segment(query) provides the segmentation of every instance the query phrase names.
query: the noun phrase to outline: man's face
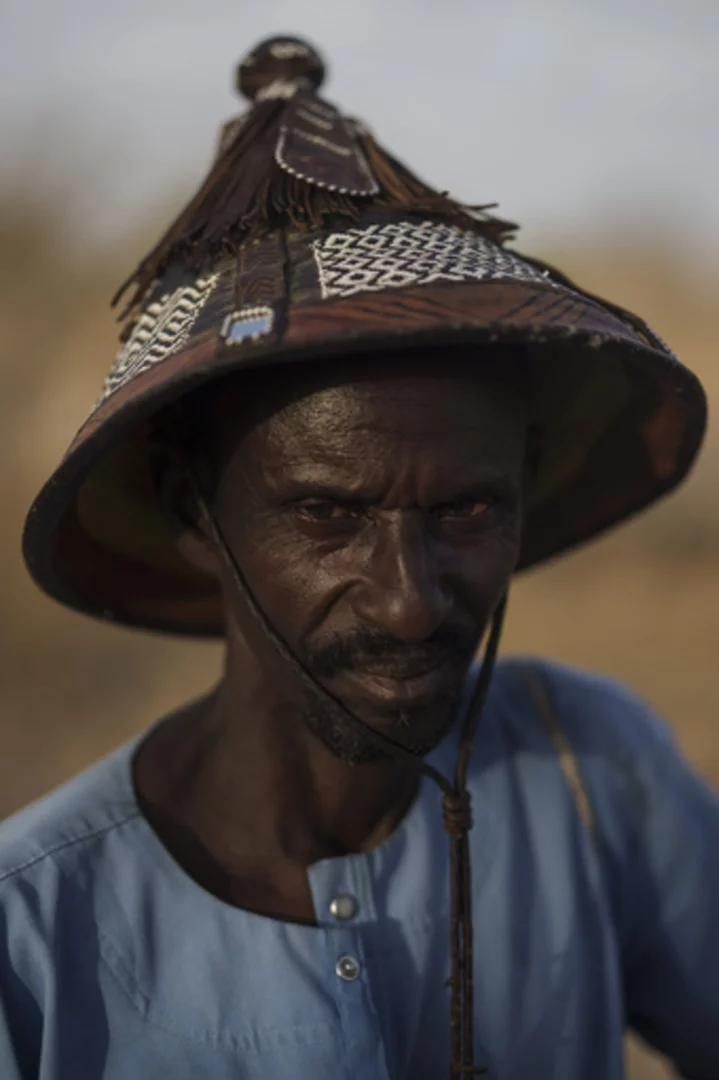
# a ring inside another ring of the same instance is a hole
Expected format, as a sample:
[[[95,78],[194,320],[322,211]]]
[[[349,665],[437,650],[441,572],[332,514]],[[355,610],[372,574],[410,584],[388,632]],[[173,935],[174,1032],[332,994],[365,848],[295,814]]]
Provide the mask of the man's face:
[[[244,394],[229,392],[216,407],[213,425],[222,465],[214,506],[222,530],[266,616],[317,680],[359,718],[420,754],[428,752],[446,732],[456,711],[466,670],[518,559],[526,424],[525,396],[482,364],[434,357],[415,362],[355,363],[339,385],[327,385],[327,369],[302,378],[280,368],[273,388],[265,385],[261,409],[238,425]],[[377,753],[362,745],[319,700],[299,708],[305,720],[333,751],[348,760],[371,760]]]

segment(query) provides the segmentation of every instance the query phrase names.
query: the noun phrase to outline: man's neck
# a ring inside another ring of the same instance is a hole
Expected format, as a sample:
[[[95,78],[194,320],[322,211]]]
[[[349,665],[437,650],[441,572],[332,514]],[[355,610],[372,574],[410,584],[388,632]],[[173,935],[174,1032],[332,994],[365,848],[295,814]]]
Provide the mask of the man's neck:
[[[312,914],[306,868],[320,859],[370,850],[389,836],[404,816],[418,788],[419,772],[391,760],[353,767],[335,757],[299,720],[297,703],[276,689],[282,681],[265,676],[252,662],[229,661],[224,678],[214,694],[166,725],[141,747],[135,762],[135,781],[141,806],[162,841],[193,878],[224,901],[281,917],[311,921]]]

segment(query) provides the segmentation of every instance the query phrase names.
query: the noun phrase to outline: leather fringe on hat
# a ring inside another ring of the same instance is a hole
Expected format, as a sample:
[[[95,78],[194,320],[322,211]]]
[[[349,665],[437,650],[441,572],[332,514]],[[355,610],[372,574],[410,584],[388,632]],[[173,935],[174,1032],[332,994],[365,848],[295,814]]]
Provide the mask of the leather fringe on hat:
[[[515,226],[487,215],[488,207],[467,208],[427,186],[381,147],[363,125],[346,117],[317,93],[326,75],[321,57],[309,44],[294,38],[275,38],[264,42],[246,57],[238,69],[238,88],[253,104],[247,113],[224,126],[217,159],[197,193],[116,295],[115,303],[132,283],[136,288],[128,310],[132,310],[171,263],[197,270],[222,252],[234,254],[249,236],[290,225],[300,230],[320,229],[333,220],[356,221],[369,206],[406,213],[429,214],[478,233],[499,244],[513,233]]]

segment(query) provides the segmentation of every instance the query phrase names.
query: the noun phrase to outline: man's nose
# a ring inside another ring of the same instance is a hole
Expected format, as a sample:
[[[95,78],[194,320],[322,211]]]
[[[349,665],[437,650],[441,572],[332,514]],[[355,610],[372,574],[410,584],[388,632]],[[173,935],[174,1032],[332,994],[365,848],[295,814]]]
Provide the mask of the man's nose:
[[[451,597],[444,582],[440,554],[421,511],[399,511],[390,519],[377,524],[375,542],[365,571],[353,590],[353,604],[356,615],[365,622],[406,641],[423,641],[430,637],[445,621],[451,609]]]

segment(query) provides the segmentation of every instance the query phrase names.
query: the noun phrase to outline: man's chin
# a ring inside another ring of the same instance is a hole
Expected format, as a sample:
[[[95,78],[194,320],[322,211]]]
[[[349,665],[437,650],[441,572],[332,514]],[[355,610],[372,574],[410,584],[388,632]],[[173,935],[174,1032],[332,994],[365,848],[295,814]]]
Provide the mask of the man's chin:
[[[303,718],[306,725],[324,744],[333,755],[350,764],[366,764],[389,760],[393,755],[390,747],[385,751],[371,739],[355,729],[343,714],[345,709],[369,728],[399,744],[418,757],[423,757],[439,744],[450,729],[457,715],[468,664],[455,655],[449,662],[427,672],[410,673],[413,677],[399,678],[378,666],[375,670],[344,669],[322,683],[342,708],[313,695]]]
[[[452,725],[457,710],[446,703],[443,708],[381,715],[374,712],[362,712],[357,708],[352,710],[353,714],[374,732],[385,736],[420,758],[432,751],[442,740]],[[391,748],[385,749],[375,743],[369,734],[365,735],[351,726],[343,718],[324,716],[312,710],[304,718],[306,725],[334,756],[350,765],[371,764],[391,760],[394,756]]]
[[[451,680],[401,680],[402,685],[396,686],[397,680],[374,676],[346,680],[347,692],[337,695],[350,712],[369,727],[421,756],[431,751],[449,731],[457,714],[462,692],[462,679],[456,677]]]

